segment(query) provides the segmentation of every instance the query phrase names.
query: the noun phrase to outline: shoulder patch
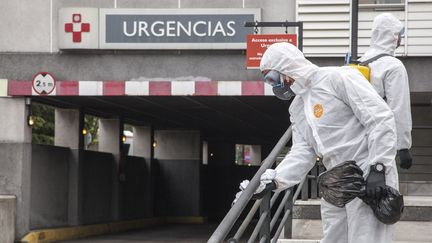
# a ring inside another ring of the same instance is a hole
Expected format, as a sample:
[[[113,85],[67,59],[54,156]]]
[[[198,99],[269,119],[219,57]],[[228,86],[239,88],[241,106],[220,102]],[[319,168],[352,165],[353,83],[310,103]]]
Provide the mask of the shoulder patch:
[[[313,108],[314,114],[315,117],[318,118],[322,117],[323,113],[324,113],[323,106],[320,104],[315,104]]]

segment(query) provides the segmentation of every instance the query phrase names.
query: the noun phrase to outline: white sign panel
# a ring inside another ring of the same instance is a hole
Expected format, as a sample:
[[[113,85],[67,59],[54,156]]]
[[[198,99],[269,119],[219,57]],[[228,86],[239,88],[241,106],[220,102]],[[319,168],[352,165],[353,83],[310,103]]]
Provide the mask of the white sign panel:
[[[246,49],[246,36],[253,33],[253,28],[244,27],[244,22],[260,21],[260,9],[120,9],[100,9],[66,8],[59,11],[59,28],[60,32],[59,45],[61,49],[186,49]],[[97,33],[98,37],[93,36]]]
[[[35,95],[55,95],[56,82],[54,78],[50,73],[44,72],[40,72],[35,75],[32,82],[32,94]]]
[[[63,8],[59,10],[59,27],[58,31],[59,35],[58,42],[60,49],[99,49],[99,8]]]

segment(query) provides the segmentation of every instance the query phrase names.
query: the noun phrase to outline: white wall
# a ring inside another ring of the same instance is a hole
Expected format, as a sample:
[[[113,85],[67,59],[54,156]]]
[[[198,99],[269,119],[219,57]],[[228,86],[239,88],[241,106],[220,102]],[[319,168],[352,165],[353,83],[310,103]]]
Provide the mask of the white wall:
[[[320,1],[302,0],[297,0],[297,21],[304,21],[304,51],[307,56],[344,56],[350,49],[350,0],[324,0]],[[432,0],[408,0],[408,5],[402,4],[382,5],[360,5],[359,14],[358,45],[359,43],[358,52],[360,56],[365,52],[370,42],[370,37],[373,18],[377,15],[386,12],[390,12],[400,19],[404,24],[407,23],[406,37],[402,42],[401,46],[397,50],[397,55],[420,56],[432,56]],[[405,49],[405,41],[408,41],[407,51]],[[405,23],[405,16],[409,17]]]
[[[41,53],[58,52],[57,36],[58,30],[58,9],[67,7],[120,8],[262,8],[262,21],[293,21],[295,17],[295,0],[272,0],[270,5],[268,2],[260,0],[220,0],[216,1],[204,0],[104,0],[1,0],[0,7],[3,10],[0,16],[0,28],[2,35],[0,39],[0,52],[30,52]],[[284,28],[265,28],[262,33],[284,33]]]

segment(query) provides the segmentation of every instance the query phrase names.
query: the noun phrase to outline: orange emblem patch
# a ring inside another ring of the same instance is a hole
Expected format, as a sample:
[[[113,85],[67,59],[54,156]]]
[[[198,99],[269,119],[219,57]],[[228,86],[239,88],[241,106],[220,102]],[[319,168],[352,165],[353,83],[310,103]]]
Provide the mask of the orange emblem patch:
[[[323,106],[321,104],[318,104],[314,105],[314,114],[316,118],[320,118],[323,114],[324,110],[323,111]]]

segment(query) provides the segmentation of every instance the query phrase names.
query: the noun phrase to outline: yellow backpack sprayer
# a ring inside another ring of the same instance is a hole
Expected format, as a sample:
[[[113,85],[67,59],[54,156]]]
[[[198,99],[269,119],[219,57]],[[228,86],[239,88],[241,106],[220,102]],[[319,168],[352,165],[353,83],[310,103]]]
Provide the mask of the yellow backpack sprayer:
[[[370,82],[370,73],[371,75],[370,69],[368,65],[374,61],[375,61],[382,57],[387,56],[391,56],[391,55],[383,53],[376,56],[365,61],[361,62],[353,60],[350,60],[350,53],[347,53],[345,57],[345,65],[352,67],[356,69],[362,73],[365,78]]]

